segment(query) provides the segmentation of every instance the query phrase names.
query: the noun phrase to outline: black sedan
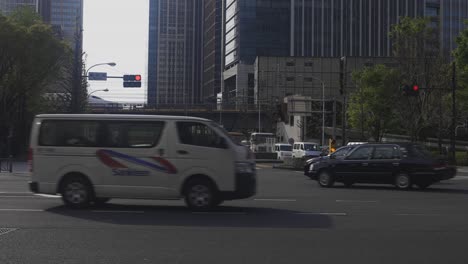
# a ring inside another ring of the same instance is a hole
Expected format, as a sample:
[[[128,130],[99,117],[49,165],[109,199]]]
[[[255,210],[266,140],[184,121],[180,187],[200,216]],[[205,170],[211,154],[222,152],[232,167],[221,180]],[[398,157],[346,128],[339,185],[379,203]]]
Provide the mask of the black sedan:
[[[317,181],[323,187],[331,187],[336,182],[341,182],[348,187],[356,183],[394,184],[398,189],[409,189],[414,184],[421,188],[426,188],[432,184],[437,182],[455,177],[456,169],[454,166],[449,166],[446,161],[435,158],[422,145],[411,143],[393,143],[389,144],[368,144],[342,147],[329,156],[308,160],[304,169],[304,174]]]

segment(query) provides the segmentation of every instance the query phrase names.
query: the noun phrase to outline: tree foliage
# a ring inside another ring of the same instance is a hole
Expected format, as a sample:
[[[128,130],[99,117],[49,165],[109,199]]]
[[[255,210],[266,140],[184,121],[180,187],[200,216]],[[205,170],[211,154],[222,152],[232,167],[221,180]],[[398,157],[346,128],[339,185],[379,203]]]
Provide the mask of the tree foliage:
[[[13,133],[17,143],[22,142],[17,148],[24,148],[28,135],[28,128],[35,113],[46,111],[43,94],[49,86],[66,77],[60,74],[67,65],[71,65],[71,49],[62,41],[55,36],[50,26],[44,24],[38,14],[28,8],[20,8],[8,17],[0,15],[0,144],[0,152],[5,152],[6,138]]]
[[[361,71],[353,73],[353,81],[357,84],[358,88],[357,92],[353,93],[351,96],[348,109],[349,113],[350,125],[356,128],[360,128],[366,138],[372,137],[373,140],[380,141],[383,135],[391,129],[395,124],[395,107],[397,98],[398,82],[398,73],[395,69],[391,69],[383,65],[377,65],[371,68],[366,68]]]
[[[419,96],[415,97],[403,96],[400,92],[395,109],[396,108],[400,123],[413,140],[423,140],[436,127],[440,132],[447,122],[441,119],[447,108],[443,104],[442,100],[448,92],[446,89],[450,87],[450,65],[446,63],[446,59],[441,56],[438,34],[436,29],[429,24],[429,20],[425,18],[415,18],[403,17],[399,23],[393,26],[390,35],[393,42],[393,54],[397,61],[399,74],[400,88],[404,85],[412,85],[417,84],[421,88]],[[439,138],[443,135],[439,133]]]

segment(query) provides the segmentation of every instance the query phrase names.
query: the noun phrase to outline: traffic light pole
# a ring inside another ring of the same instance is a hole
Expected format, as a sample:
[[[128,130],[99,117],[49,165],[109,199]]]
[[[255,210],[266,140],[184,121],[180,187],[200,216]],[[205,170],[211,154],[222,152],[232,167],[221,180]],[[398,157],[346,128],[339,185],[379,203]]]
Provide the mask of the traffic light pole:
[[[452,67],[453,67],[452,86],[452,121],[451,128],[452,126],[451,133],[451,158],[452,158],[455,163],[456,161],[456,152],[455,148],[456,132],[456,85],[457,87],[456,78],[456,64],[457,63],[453,62]]]

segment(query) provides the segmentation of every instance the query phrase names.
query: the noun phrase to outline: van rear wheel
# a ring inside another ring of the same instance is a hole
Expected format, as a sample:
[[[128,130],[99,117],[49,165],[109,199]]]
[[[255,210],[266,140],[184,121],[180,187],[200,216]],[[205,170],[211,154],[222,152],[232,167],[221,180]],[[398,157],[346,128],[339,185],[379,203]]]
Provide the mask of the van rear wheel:
[[[80,209],[88,207],[93,199],[93,193],[92,188],[88,181],[84,178],[80,176],[72,176],[64,180],[63,184],[61,189],[62,199],[66,206],[72,208],[76,209]]]
[[[219,205],[222,201],[219,197],[216,189],[210,181],[203,179],[194,179],[189,181],[186,185],[184,192],[185,200],[186,205],[193,211],[208,211]]]

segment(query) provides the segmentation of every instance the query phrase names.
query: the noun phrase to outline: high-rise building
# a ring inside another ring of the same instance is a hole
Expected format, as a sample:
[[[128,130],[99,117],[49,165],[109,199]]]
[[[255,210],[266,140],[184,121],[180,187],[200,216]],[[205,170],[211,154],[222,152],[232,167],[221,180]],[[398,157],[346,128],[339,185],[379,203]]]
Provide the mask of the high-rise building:
[[[159,105],[183,105],[192,104],[199,102],[200,98],[203,69],[203,51],[202,47],[203,39],[203,0],[197,0],[189,1],[183,0],[150,0],[149,29],[148,62],[148,87],[147,96],[148,104],[152,106]]]
[[[221,92],[221,86],[222,66],[223,56],[222,52],[223,48],[223,11],[222,6],[223,0],[203,0],[204,7],[203,38],[203,76],[202,95],[202,99],[212,98],[216,98],[217,94]]]
[[[58,33],[66,40],[70,43],[75,43],[75,39],[78,32],[82,29],[83,25],[83,0],[39,0],[39,4],[38,9],[40,13],[43,18],[44,22],[51,24],[54,29]]]
[[[400,17],[428,17],[433,19],[434,27],[438,27],[441,40],[441,47],[446,57],[455,47],[455,38],[464,27],[463,20],[468,18],[468,1],[464,0],[339,0],[291,0],[291,47],[290,56],[334,57],[343,56],[359,56],[382,57],[392,56],[391,41],[389,34],[391,26],[398,23]]]
[[[30,7],[37,12],[38,10],[38,0],[0,0],[0,12],[4,15],[8,15],[12,13],[17,7],[22,6],[28,6]]]
[[[441,51],[446,58],[450,58],[451,51],[456,47],[455,39],[459,32],[465,28],[464,20],[468,18],[468,0],[462,0],[277,0],[225,0],[225,38],[224,42],[225,52],[225,69],[223,73],[225,98],[244,96],[251,98],[253,94],[252,86],[255,79],[253,63],[256,57],[273,57],[282,56],[324,58],[335,58],[343,56],[352,57],[392,57],[392,43],[389,33],[393,25],[398,23],[401,17],[429,17],[431,26],[439,33]]]
[[[245,102],[253,102],[254,74],[253,64],[257,56],[289,56],[290,4],[290,0],[225,0],[225,39],[224,37],[225,53],[224,64],[225,64],[223,97],[225,100],[234,97],[239,98]]]

